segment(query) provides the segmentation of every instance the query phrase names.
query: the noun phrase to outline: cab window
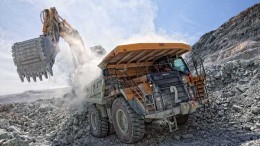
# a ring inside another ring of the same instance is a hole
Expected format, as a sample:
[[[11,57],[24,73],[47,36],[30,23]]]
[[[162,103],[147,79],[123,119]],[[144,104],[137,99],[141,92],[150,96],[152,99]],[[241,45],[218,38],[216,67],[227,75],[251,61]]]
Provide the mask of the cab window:
[[[173,59],[173,61],[171,63],[174,69],[178,71],[182,72],[186,74],[190,73],[189,72],[188,68],[186,64],[183,60],[184,59],[178,58],[177,59]]]

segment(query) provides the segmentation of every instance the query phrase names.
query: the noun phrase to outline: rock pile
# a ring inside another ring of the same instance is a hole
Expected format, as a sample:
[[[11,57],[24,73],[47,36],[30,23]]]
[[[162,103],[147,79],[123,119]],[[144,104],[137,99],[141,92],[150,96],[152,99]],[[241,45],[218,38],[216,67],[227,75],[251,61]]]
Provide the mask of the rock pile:
[[[29,103],[12,103],[8,104],[0,105],[0,145],[7,146],[16,146],[38,145],[44,145],[49,143],[48,138],[52,136],[58,128],[61,123],[67,119],[67,110],[64,104],[64,100],[57,98],[58,99],[52,98],[54,99],[48,99],[42,100],[42,99]]]
[[[214,64],[211,65],[206,67],[206,73],[208,76],[207,80],[208,78],[209,87],[214,89],[215,90],[220,90],[226,86],[230,84],[232,84],[239,91],[243,93],[245,92],[245,90],[252,86],[256,86],[254,85],[259,81],[260,77],[260,69],[259,71],[260,65],[260,58],[256,59],[255,57],[255,59],[247,60],[239,60],[229,61],[225,63],[216,65]]]
[[[260,60],[237,60],[233,61],[230,61],[224,64],[215,66],[209,66],[206,68],[209,76],[208,79],[208,88],[210,91],[210,96],[214,99],[213,106],[214,113],[218,115],[219,120],[225,120],[226,124],[226,127],[232,125],[232,127],[241,128],[253,131],[260,132],[260,87],[260,70],[259,72],[260,64]]]
[[[62,124],[58,130],[50,139],[51,142],[52,140],[52,145],[57,146],[64,145],[62,146],[69,145],[86,145],[89,141],[88,137],[89,133],[88,114],[87,115],[88,104],[85,102],[81,103],[78,103],[70,106],[69,111],[69,118]]]
[[[146,124],[146,133],[143,139],[139,142],[133,145],[137,146],[150,145],[188,145],[223,145],[251,145],[256,146],[260,144],[260,135],[257,129],[248,129],[244,128],[242,124],[238,125],[239,121],[232,119],[228,112],[234,113],[234,110],[240,109],[239,105],[230,111],[227,111],[225,107],[222,103],[222,101],[219,102],[215,101],[211,106],[206,108],[206,112],[202,109],[198,111],[189,117],[189,122],[185,125],[178,128],[180,129],[172,133],[169,131],[168,126],[164,123],[158,122],[154,122],[150,124]],[[70,117],[62,125],[54,135],[50,139],[53,146],[57,146],[62,145],[67,146],[71,145],[75,146],[88,145],[125,145],[124,143],[120,142],[115,134],[109,136],[104,138],[96,138],[89,134],[89,127],[87,113],[87,107],[88,107],[86,103],[82,103],[82,105],[77,105],[78,108],[74,108],[70,109]]]

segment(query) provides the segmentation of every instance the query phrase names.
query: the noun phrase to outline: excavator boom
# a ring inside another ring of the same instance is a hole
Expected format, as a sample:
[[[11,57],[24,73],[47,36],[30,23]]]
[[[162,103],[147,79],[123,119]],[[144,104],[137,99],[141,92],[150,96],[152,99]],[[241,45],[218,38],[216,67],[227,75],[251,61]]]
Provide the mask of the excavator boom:
[[[35,82],[38,77],[41,81],[43,75],[47,79],[49,75],[53,75],[52,67],[55,62],[56,55],[60,50],[58,44],[61,36],[69,45],[71,49],[74,63],[76,65],[83,65],[86,61],[86,50],[82,39],[78,31],[71,26],[66,20],[59,16],[57,11],[53,6],[52,8],[43,10],[41,13],[41,19],[43,23],[43,27],[42,32],[44,33],[37,38],[15,43],[12,47],[12,54],[14,63],[17,67],[17,71],[20,78],[23,83],[25,78],[26,78],[29,83],[32,78]]]

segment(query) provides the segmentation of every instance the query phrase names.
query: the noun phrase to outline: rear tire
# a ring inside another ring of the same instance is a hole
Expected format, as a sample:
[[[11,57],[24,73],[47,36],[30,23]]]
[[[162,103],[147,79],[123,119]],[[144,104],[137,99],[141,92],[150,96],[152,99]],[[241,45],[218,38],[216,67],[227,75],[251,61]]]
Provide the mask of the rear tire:
[[[104,137],[106,137],[108,134],[108,118],[104,117],[102,117],[101,113],[98,108],[97,109],[95,105],[90,105],[89,110],[89,117],[90,129],[90,133],[94,136],[99,138]]]
[[[125,99],[121,98],[117,98],[113,103],[112,108],[112,114],[113,124],[117,135],[120,141],[124,142],[125,143],[134,143],[140,141],[143,137],[145,132],[144,117],[136,113]]]
[[[108,131],[108,135],[112,135],[115,134],[115,130],[113,125],[114,124],[109,122]]]

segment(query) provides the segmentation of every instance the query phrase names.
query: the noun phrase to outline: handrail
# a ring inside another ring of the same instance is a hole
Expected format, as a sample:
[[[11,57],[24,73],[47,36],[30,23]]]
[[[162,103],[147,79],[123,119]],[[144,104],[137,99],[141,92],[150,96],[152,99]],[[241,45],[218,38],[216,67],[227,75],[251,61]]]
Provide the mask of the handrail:
[[[156,113],[156,108],[154,103],[153,103],[148,100],[147,101],[147,97],[139,94],[142,93],[143,94],[142,90],[141,90],[135,82],[131,80],[129,80],[125,77],[124,76],[125,81],[129,84],[130,84],[130,88],[132,88],[137,94],[137,95],[143,99],[144,99],[144,103],[143,103],[148,114],[149,114],[149,112],[147,104],[153,104],[154,105],[154,109]],[[126,76],[128,76],[126,72],[125,71],[124,69],[123,71]],[[147,103],[148,102],[150,103]]]

